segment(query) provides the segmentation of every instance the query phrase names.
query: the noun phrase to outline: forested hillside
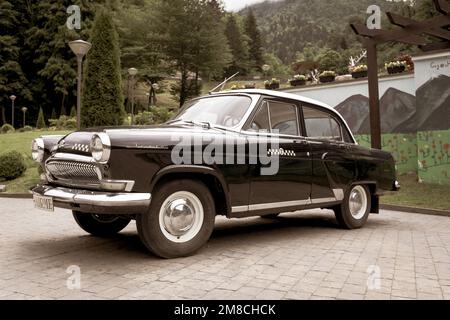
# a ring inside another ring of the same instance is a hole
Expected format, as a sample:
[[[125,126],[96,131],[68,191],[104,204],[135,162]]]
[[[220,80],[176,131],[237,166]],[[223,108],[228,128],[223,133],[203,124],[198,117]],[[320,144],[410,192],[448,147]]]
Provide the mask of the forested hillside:
[[[368,16],[366,12],[368,6],[375,4],[380,6],[383,12],[392,11],[411,17],[427,17],[433,14],[433,9],[430,1],[421,0],[413,1],[360,0],[339,0],[335,1],[323,0],[285,0],[274,2],[268,1],[254,5],[250,7],[255,15],[263,35],[265,50],[276,54],[284,63],[288,64],[295,60],[298,54],[307,51],[316,51],[316,55],[325,48],[335,50],[347,56],[358,51],[361,45],[349,26],[350,22],[364,22]],[[411,49],[404,45],[390,46],[381,47],[381,57],[388,59],[398,54],[399,50],[407,50]],[[383,14],[383,28],[390,27],[387,17]],[[245,14],[248,7],[240,13]]]

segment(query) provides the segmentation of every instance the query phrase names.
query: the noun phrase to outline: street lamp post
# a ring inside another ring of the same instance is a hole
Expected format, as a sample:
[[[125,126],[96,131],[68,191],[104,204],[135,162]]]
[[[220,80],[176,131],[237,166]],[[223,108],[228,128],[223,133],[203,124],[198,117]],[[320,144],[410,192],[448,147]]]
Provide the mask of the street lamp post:
[[[82,63],[84,56],[88,53],[92,46],[92,44],[88,42],[81,40],[77,40],[69,42],[69,46],[76,56],[77,58],[77,68],[78,66],[77,75],[77,129],[79,130],[81,127],[81,95],[82,73]]]
[[[135,84],[134,80],[136,75],[137,75],[138,71],[136,68],[130,68],[129,67],[128,72],[131,78],[131,118],[131,125],[134,125],[134,105],[135,95],[134,88]]]
[[[17,97],[15,95],[11,95],[10,98],[12,102],[12,119],[11,124],[14,128],[14,104]]]
[[[27,126],[26,125],[26,113],[28,109],[25,107],[24,107],[21,109],[23,113],[23,127]]]

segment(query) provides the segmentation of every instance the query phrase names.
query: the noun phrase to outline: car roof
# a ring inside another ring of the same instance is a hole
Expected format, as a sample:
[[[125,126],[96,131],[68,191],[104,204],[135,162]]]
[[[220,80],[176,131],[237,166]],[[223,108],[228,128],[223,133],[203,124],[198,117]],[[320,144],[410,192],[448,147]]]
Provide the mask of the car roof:
[[[243,90],[224,91],[213,94],[230,94],[239,93],[264,95],[269,96],[294,100],[306,103],[315,105],[331,110],[336,113],[338,112],[335,109],[328,105],[324,103],[314,99],[309,98],[299,95],[280,91],[260,89],[241,89]]]
[[[237,94],[247,94],[262,95],[289,99],[310,104],[324,108],[330,111],[342,120],[348,131],[354,143],[357,144],[356,140],[348,124],[341,114],[336,110],[330,106],[324,103],[314,99],[309,98],[299,95],[280,91],[260,89],[240,89],[242,90],[223,91],[212,94],[214,95]]]

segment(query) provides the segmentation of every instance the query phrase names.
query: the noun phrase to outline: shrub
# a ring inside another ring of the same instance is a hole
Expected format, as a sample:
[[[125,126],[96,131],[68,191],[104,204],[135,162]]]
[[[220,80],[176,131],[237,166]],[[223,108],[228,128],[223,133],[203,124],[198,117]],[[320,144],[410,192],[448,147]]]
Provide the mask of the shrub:
[[[43,112],[42,108],[40,108],[38,117],[36,125],[37,130],[38,129],[42,129],[46,128],[46,126]]]
[[[74,118],[62,115],[59,119],[53,119],[49,120],[50,124],[50,126],[53,130],[53,128],[60,130],[71,129],[76,129],[77,125],[77,123],[76,118]]]
[[[9,124],[4,124],[1,128],[1,130],[0,128],[1,133],[11,133],[15,131],[14,127],[13,127]]]
[[[33,131],[33,128],[30,126],[26,126],[22,128],[21,128],[18,130],[20,133]]]
[[[169,120],[173,115],[173,113],[166,108],[158,107],[154,107],[149,111],[139,112],[135,117],[135,124],[140,125],[147,125],[160,124],[165,122]]]
[[[26,171],[26,167],[25,162],[23,157],[18,151],[12,151],[7,153],[0,155],[0,178],[8,180],[13,180],[19,177]]]

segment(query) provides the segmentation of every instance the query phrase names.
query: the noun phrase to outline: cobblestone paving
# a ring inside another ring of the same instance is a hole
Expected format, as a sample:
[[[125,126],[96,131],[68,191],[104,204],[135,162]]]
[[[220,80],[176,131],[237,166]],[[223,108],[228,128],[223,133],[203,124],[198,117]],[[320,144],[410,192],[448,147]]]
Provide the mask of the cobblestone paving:
[[[57,210],[54,214],[35,210],[30,200],[0,199],[0,299],[281,299],[450,299],[450,218],[386,211],[379,215],[372,215],[365,229],[350,231],[337,229],[331,212],[316,210],[282,216],[277,221],[255,218],[240,220],[217,219],[215,231],[208,245],[193,257],[165,261],[147,253],[137,236],[134,223],[114,238],[102,239],[91,237],[78,228],[69,211]],[[67,281],[71,275],[67,273],[67,268],[74,265],[79,266],[81,271],[81,290],[67,289]]]

